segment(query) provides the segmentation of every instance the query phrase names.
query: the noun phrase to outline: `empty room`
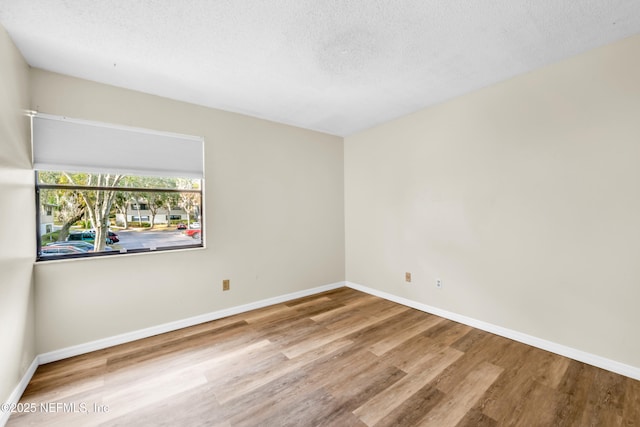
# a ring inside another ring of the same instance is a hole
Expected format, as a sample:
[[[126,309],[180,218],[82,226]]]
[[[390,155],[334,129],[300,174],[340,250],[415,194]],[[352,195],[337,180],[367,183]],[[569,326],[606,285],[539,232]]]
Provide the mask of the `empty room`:
[[[640,425],[640,136],[640,3],[634,0],[518,1],[192,1],[0,0],[0,426],[621,426]]]

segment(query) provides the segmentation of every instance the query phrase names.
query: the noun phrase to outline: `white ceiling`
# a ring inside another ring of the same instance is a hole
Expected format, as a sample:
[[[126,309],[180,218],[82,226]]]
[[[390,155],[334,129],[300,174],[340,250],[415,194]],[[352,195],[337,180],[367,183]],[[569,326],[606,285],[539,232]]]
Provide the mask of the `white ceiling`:
[[[605,44],[640,32],[640,0],[300,0],[0,0],[0,21],[31,66],[104,83],[343,136]]]

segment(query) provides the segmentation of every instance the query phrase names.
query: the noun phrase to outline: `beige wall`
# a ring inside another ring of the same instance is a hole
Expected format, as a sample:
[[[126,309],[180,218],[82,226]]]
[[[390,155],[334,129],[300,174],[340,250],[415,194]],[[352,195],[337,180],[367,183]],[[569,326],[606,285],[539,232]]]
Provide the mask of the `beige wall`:
[[[42,353],[201,314],[344,280],[344,249],[343,142],[341,138],[117,88],[38,70],[31,70],[32,108],[45,113],[202,136],[205,140],[205,215],[206,249],[42,263],[36,265],[37,351]],[[223,293],[220,288],[223,279],[231,279],[231,290]]]
[[[640,57],[640,35],[390,122],[345,139],[346,257],[346,280],[635,366],[640,368],[640,342],[637,330],[640,318]],[[413,283],[404,283],[404,272],[413,272]],[[435,278],[443,279],[444,289],[435,289]]]
[[[33,262],[35,258],[35,215],[33,177],[31,165],[29,122],[25,112],[29,107],[28,67],[3,28],[0,25],[0,403],[5,402],[18,383],[36,355],[35,350],[33,282]]]

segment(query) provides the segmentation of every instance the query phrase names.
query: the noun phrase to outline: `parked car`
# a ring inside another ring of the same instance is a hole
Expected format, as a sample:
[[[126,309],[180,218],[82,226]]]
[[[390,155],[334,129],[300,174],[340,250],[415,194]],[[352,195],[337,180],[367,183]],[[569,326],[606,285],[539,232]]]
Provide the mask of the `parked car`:
[[[195,239],[200,239],[201,235],[201,231],[198,227],[198,229],[188,229],[184,231],[184,234]]]
[[[201,227],[200,223],[198,222],[194,222],[189,225],[190,230],[191,229],[200,229]]]
[[[78,248],[83,249],[88,252],[93,252],[94,248],[94,244],[86,241],[66,241],[62,242],[55,242],[46,244],[47,247],[52,246],[73,246]],[[113,250],[110,246],[105,246],[104,251],[111,251]]]
[[[187,228],[186,224],[182,223],[178,223],[177,225],[177,229],[179,230],[183,230],[187,229]]]
[[[50,246],[46,246],[41,249],[41,256],[49,256],[67,254],[78,254],[87,253],[87,251],[83,249],[73,246],[52,245]]]
[[[111,243],[115,243],[119,242],[119,238],[117,234],[114,232],[110,230],[108,232],[109,239],[113,242]],[[95,233],[96,233],[95,229],[90,229],[89,232],[93,234],[95,237]]]
[[[95,234],[90,232],[91,231],[83,231],[79,232],[72,232],[67,236],[66,241],[85,241],[93,243],[95,239]]]
[[[88,231],[84,231],[80,232],[73,232],[68,235],[66,239],[68,241],[84,241],[93,243],[95,240],[95,233]],[[106,244],[112,244],[113,240],[109,237],[106,237]]]
[[[83,250],[88,251],[93,250],[94,246],[94,244],[86,241],[80,241],[61,241],[49,243],[46,245],[47,247],[56,246],[73,246]]]

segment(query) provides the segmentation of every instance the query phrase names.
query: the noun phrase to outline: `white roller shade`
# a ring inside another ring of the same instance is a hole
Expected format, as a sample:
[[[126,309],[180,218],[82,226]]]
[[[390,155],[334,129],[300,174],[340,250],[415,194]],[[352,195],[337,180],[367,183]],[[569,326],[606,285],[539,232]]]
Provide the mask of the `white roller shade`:
[[[190,178],[204,178],[203,157],[203,139],[199,137],[161,132],[151,130],[100,123],[38,113],[33,118],[33,145],[34,169],[39,170],[48,170],[109,173],[120,173],[136,175],[171,176]]]

